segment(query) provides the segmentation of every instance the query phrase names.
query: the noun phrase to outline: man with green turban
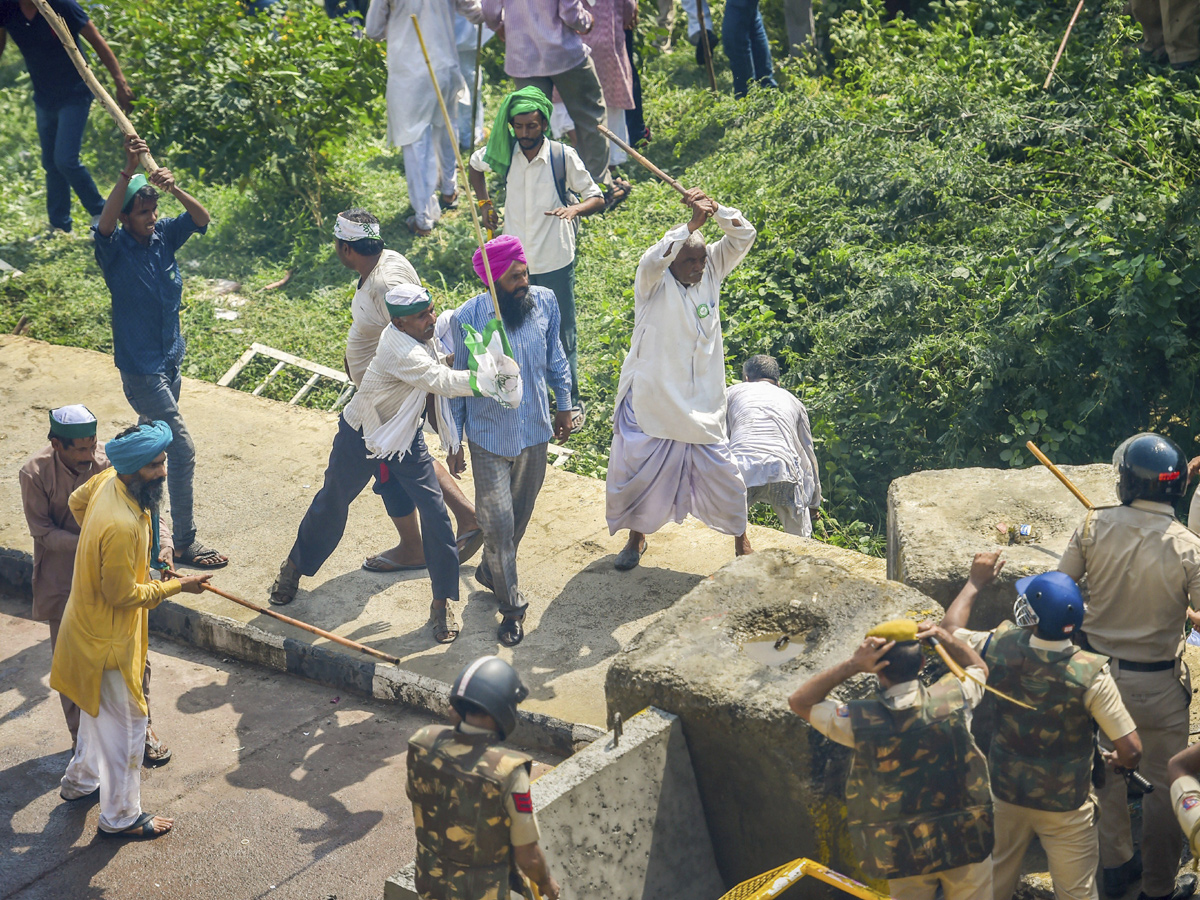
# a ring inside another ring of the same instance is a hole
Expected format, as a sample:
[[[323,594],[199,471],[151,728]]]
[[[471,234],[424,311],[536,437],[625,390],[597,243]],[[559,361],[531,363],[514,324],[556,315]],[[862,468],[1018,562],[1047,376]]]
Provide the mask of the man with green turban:
[[[502,101],[488,142],[470,158],[469,179],[489,230],[499,228],[499,219],[488,193],[485,172],[496,172],[506,183],[506,201],[503,232],[519,238],[526,257],[530,284],[552,289],[560,310],[560,337],[569,363],[572,385],[573,429],[578,430],[584,424],[584,410],[580,397],[577,360],[576,314],[574,294],[576,237],[579,217],[603,211],[605,203],[600,187],[593,181],[575,149],[546,137],[552,108],[549,98],[538,87],[530,86],[508,94]]]

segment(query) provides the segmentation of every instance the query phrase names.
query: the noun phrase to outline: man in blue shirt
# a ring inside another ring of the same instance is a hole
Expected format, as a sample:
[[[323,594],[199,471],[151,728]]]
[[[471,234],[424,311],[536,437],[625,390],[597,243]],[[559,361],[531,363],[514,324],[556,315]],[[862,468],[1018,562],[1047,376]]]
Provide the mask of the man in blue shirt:
[[[40,14],[31,0],[0,0],[0,55],[10,34],[24,57],[32,85],[42,164],[46,174],[46,204],[51,227],[68,232],[72,231],[71,194],[72,188],[95,223],[104,203],[89,171],[80,161],[80,151],[92,96],[51,26]],[[113,78],[117,102],[128,112],[134,98],[113,52],[77,0],[48,0],[50,7],[63,18],[73,38],[82,37],[92,45],[98,57]]]
[[[559,334],[559,309],[553,290],[529,285],[528,268],[519,238],[503,234],[486,245],[503,322],[524,384],[523,398],[516,410],[505,408],[485,398],[455,398],[450,403],[458,433],[469,443],[474,470],[477,518],[484,534],[484,556],[474,575],[478,582],[496,595],[503,618],[499,628],[499,642],[513,648],[524,638],[523,623],[528,603],[518,589],[516,554],[544,479],[550,438],[564,444],[571,432],[571,383],[567,359]],[[451,327],[454,345],[454,369],[467,369],[469,357],[462,326],[469,325],[481,333],[495,314],[489,293],[485,291],[456,310]],[[457,478],[466,468],[463,447],[446,457],[448,470]],[[553,389],[557,409],[552,428],[546,385]],[[486,284],[481,252],[475,251],[474,268]]]
[[[193,509],[194,445],[178,407],[185,344],[181,334],[179,315],[182,293],[182,278],[175,254],[192,234],[205,232],[210,219],[208,211],[195,199],[178,187],[170,171],[161,167],[149,176],[135,175],[141,153],[148,149],[142,138],[126,138],[127,161],[105,203],[95,230],[94,253],[111,294],[114,355],[127,399],[143,421],[167,421],[174,437],[167,450],[168,482],[176,562],[202,568],[220,568],[228,563],[227,557],[197,541]],[[186,210],[176,218],[158,218],[158,193],[154,185],[175,197]]]

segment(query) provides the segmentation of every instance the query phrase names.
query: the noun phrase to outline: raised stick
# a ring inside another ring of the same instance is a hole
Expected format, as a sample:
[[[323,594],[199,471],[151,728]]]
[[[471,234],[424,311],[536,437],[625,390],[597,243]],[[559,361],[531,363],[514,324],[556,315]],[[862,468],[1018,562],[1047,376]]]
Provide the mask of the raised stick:
[[[1089,510],[1096,509],[1094,505],[1048,457],[1031,441],[1027,441],[1026,446],[1033,455],[1074,495],[1077,500]]]
[[[640,164],[682,195],[686,195],[686,190],[679,181],[670,176],[650,161],[626,142],[619,138],[610,130],[602,124],[597,128],[605,137],[616,144]]]
[[[477,27],[477,38],[475,52],[475,64],[472,100],[471,131],[469,145],[475,147],[479,101],[479,95],[481,88],[481,71],[480,58],[481,54],[483,26],[481,22]]]
[[[1079,0],[1072,17],[1071,18],[1057,52],[1046,80],[1043,86],[1043,90],[1048,90],[1055,72],[1068,40],[1074,25],[1083,8],[1085,0]]]
[[[708,37],[708,30],[704,13],[704,6],[705,0],[697,0],[697,11],[700,27],[700,39],[704,48],[707,72],[712,90],[714,94],[718,92],[712,58],[712,49]]]
[[[32,0],[33,4],[55,32],[78,72],[91,92],[116,122],[121,131],[128,137],[138,136],[136,130],[119,106],[99,81],[80,52],[70,34],[69,28],[63,20],[50,6],[47,0]],[[155,172],[159,167],[148,151],[140,154],[141,165],[149,172]]]
[[[430,59],[416,15],[412,13],[411,17],[444,119],[447,131],[451,137],[458,168],[461,172],[464,180],[463,193],[468,199],[478,243],[481,253],[494,310],[495,318],[501,319],[501,315],[492,271],[487,254],[484,237],[475,201],[472,196],[465,166],[460,152],[456,135]]]
[[[953,674],[961,681],[969,679],[982,686],[986,690],[1009,702],[1027,709],[1034,710],[1034,707],[1015,698],[985,683],[969,673],[952,658],[941,642],[936,638],[930,636],[929,640],[937,653]]]

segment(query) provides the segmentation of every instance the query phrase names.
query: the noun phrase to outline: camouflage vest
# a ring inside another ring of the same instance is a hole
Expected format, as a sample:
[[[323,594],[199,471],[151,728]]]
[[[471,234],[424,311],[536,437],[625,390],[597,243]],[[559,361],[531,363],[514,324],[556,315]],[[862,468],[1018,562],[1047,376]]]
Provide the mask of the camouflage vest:
[[[881,699],[853,701],[848,704],[856,749],[846,787],[849,833],[864,871],[871,877],[893,879],[934,873],[986,860],[993,848],[992,807],[986,762],[969,732],[965,697],[955,676],[947,675],[928,689],[920,685],[921,703],[907,709],[895,709]]]
[[[422,900],[508,900],[511,853],[509,830],[512,823],[504,801],[521,767],[532,765],[528,756],[494,745],[494,735],[464,735],[449,726],[425,726],[409,739],[407,794],[412,802],[417,843],[415,881],[417,891]]]
[[[997,629],[987,649],[990,685],[1034,707],[1035,712],[1005,703],[988,752],[994,796],[1010,803],[1039,810],[1066,811],[1078,809],[1087,799],[1091,784],[1094,736],[1091,717],[1084,703],[1085,694],[1106,663],[1108,658],[1073,647],[1059,651],[1036,651],[1030,647],[1031,631],[1005,621]]]

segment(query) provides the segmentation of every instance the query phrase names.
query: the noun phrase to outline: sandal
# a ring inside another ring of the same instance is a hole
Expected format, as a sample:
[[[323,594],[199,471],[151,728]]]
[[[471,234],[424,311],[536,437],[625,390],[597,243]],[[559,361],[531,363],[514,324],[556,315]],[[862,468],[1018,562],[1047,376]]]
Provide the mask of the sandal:
[[[143,766],[151,768],[167,764],[172,757],[172,752],[148,727],[145,743],[143,761]]]
[[[412,234],[418,237],[427,237],[431,235],[431,229],[423,229],[417,226],[416,216],[412,215],[405,219],[405,225]]]
[[[477,528],[466,532],[456,540],[456,544],[458,549],[460,565],[468,561],[477,553],[484,543],[483,529]]]
[[[455,641],[461,632],[461,623],[452,607],[449,600],[443,608],[431,608],[431,620],[433,624],[433,632],[435,641],[440,644],[449,644]]]
[[[502,619],[498,631],[498,640],[504,646],[510,648],[517,646],[522,640],[524,636],[523,620],[507,618]]]
[[[142,813],[129,828],[119,832],[110,832],[99,828],[99,834],[105,837],[114,838],[132,838],[143,839],[159,837],[170,832],[171,826],[162,832],[156,831],[153,822],[155,815],[151,813]]]
[[[174,559],[178,564],[201,569],[216,569],[225,567],[228,563],[228,558],[214,549],[207,547],[196,540],[182,550],[176,549],[172,552]]]
[[[615,177],[612,180],[612,185],[603,189],[603,195],[605,202],[604,208],[606,212],[616,207],[626,200],[631,192],[632,188],[630,183],[621,178]]]
[[[439,205],[444,210],[453,210],[458,208],[459,204],[459,192],[456,190],[453,194],[449,195],[443,194],[439,194]]]
[[[379,573],[388,573],[425,570],[428,566],[424,562],[420,564],[399,564],[387,559],[382,553],[378,555],[366,558],[362,564],[361,568],[367,571]]]
[[[578,406],[571,410],[572,415],[571,422],[571,426],[572,432],[576,432],[580,430],[584,427],[586,420],[586,410],[584,405],[581,401]]]
[[[271,588],[269,598],[270,604],[279,606],[285,605],[293,601],[298,589],[300,572],[288,558],[280,567],[280,571]]]

